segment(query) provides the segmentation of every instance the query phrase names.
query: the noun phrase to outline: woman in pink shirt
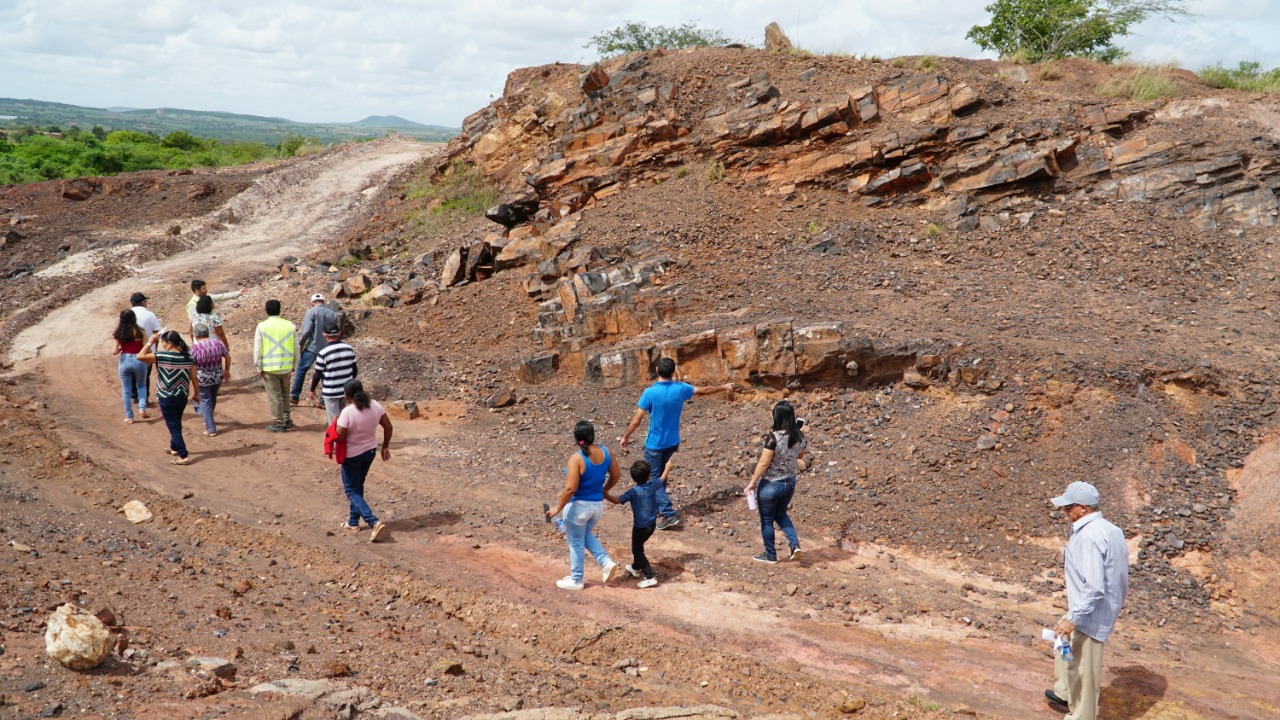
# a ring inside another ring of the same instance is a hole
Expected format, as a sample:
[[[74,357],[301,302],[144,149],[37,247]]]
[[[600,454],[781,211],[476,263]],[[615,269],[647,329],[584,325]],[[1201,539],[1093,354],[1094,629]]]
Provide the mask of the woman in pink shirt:
[[[385,530],[385,524],[374,515],[364,498],[364,483],[378,448],[376,430],[380,425],[383,429],[381,455],[384,462],[390,459],[389,445],[393,432],[392,424],[381,405],[367,395],[360,380],[352,379],[344,385],[347,404],[336,421],[338,440],[346,443],[346,460],[342,463],[341,472],[344,490],[350,502],[349,517],[343,528],[351,533],[357,531],[361,518],[372,529],[371,541],[376,542]]]

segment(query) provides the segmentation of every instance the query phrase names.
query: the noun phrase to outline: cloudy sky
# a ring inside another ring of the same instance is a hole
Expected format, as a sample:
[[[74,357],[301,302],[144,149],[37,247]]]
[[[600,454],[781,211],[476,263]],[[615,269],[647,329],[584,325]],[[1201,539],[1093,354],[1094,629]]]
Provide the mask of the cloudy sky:
[[[883,56],[927,54],[977,57],[983,54],[963,37],[970,26],[986,21],[985,0],[651,0],[642,3],[626,0],[455,0],[369,0],[0,0],[0,97],[28,98],[99,107],[170,107],[238,112],[316,122],[347,122],[375,114],[395,114],[419,122],[452,126],[500,93],[506,74],[514,68],[557,61],[590,62],[595,53],[583,47],[592,35],[630,20],[672,25],[693,21],[747,42],[761,43],[765,24],[777,20],[797,45],[816,52],[839,51]],[[1194,18],[1149,21],[1121,43],[1139,60],[1174,61],[1192,70],[1217,61],[1231,65],[1242,59],[1259,60],[1269,67],[1280,65],[1280,0],[1187,0]]]

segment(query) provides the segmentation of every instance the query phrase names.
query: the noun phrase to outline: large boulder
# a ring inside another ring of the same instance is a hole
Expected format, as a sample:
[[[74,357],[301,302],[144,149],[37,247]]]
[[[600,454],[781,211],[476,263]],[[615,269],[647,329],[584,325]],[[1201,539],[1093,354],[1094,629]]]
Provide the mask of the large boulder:
[[[114,642],[107,627],[94,615],[83,613],[73,604],[68,603],[58,607],[48,619],[45,637],[47,654],[64,666],[76,670],[88,670],[98,666],[109,655]]]

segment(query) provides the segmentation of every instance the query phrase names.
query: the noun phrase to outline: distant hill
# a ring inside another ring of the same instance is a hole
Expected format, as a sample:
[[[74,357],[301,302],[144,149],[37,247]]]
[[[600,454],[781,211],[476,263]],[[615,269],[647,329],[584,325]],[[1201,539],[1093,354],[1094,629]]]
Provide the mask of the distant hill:
[[[427,129],[429,126],[412,121],[393,115],[386,115],[384,116],[370,116],[358,121],[349,124],[353,126],[362,127],[420,129]]]
[[[427,141],[445,142],[461,132],[458,128],[419,124],[394,116],[371,116],[355,123],[306,123],[280,118],[211,111],[197,111],[171,108],[137,109],[116,108],[112,109],[86,107],[43,101],[0,98],[0,117],[13,116],[0,121],[0,128],[30,125],[45,127],[52,125],[63,128],[75,125],[87,130],[97,125],[109,130],[132,130],[163,135],[180,129],[196,136],[231,140],[254,141],[275,144],[289,134],[313,137],[326,144],[381,136],[389,131]]]

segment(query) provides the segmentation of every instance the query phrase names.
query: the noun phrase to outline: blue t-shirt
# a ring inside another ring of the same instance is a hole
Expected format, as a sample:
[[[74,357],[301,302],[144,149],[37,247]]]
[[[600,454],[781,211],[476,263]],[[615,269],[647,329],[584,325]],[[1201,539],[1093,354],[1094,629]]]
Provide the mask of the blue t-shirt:
[[[650,482],[643,485],[636,485],[622,494],[619,498],[620,503],[625,504],[629,502],[632,510],[635,527],[646,527],[655,523],[658,515],[658,505],[656,495],[656,483]]]
[[[648,432],[645,447],[654,450],[661,450],[679,445],[681,441],[679,429],[683,404],[694,396],[694,386],[688,383],[671,381],[659,381],[643,391],[637,405],[650,415]]]

